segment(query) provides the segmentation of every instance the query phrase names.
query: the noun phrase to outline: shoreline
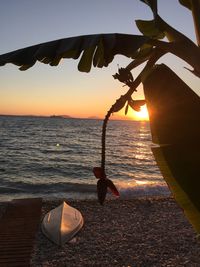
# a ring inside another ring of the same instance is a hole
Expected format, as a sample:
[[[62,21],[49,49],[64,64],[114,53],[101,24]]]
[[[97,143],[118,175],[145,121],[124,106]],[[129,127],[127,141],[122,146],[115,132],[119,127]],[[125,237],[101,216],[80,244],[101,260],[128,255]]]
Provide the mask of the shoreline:
[[[58,247],[50,241],[42,234],[40,228],[37,234],[34,250],[32,254],[31,267],[40,267],[66,266],[70,267],[79,266],[117,266],[122,267],[129,266],[134,267],[138,266],[147,267],[177,266],[200,267],[200,242],[196,237],[196,233],[184,215],[182,210],[171,196],[167,197],[144,197],[128,199],[124,199],[106,200],[105,205],[101,206],[96,200],[86,200],[44,199],[43,202],[41,220],[48,211],[58,206],[64,200],[70,205],[76,208],[82,213],[84,220],[84,226],[77,235],[73,242],[66,243],[63,247]]]

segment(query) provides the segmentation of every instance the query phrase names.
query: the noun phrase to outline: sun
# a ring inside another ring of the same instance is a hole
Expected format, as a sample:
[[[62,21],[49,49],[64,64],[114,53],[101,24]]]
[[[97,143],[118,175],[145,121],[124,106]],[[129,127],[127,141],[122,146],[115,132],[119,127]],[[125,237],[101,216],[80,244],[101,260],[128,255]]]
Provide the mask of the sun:
[[[149,121],[149,116],[148,111],[146,105],[142,106],[141,107],[141,108],[139,112],[137,112],[133,110],[132,110],[131,114],[132,112],[131,116],[134,120],[138,120]]]

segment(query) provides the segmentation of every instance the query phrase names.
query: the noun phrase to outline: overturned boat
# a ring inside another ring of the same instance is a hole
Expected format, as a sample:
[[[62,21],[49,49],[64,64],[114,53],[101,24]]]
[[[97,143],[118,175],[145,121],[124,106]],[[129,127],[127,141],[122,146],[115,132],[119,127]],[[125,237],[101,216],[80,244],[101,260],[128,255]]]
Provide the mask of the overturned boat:
[[[62,204],[54,209],[53,209],[46,214],[42,222],[42,231],[45,236],[54,243],[61,246],[72,239],[78,232],[82,227],[84,223],[84,221],[82,215],[80,211],[72,207],[65,202],[62,203]]]

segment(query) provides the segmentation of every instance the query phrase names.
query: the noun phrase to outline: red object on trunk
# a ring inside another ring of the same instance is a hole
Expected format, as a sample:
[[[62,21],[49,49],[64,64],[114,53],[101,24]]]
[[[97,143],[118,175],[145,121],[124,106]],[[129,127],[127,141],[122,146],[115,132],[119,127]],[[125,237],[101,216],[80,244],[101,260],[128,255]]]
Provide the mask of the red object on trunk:
[[[99,179],[105,179],[106,177],[106,175],[104,171],[101,167],[94,167],[93,170],[93,172],[96,178]]]
[[[111,191],[114,195],[119,197],[120,193],[119,195],[119,192],[114,184],[110,179],[106,179],[107,186]]]
[[[103,205],[104,202],[106,197],[108,187],[112,193],[116,196],[119,197],[119,192],[114,184],[110,179],[106,178],[106,175],[102,167],[94,167],[93,170],[93,172],[96,178],[99,179],[97,183],[97,189],[98,199],[100,204]]]

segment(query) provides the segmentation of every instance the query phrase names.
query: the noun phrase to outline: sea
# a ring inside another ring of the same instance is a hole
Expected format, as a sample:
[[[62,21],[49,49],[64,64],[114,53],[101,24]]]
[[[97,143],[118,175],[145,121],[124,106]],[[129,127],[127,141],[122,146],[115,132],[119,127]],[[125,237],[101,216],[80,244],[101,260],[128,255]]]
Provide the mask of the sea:
[[[16,198],[42,197],[47,199],[52,198],[81,199],[96,199],[96,186],[97,180],[93,174],[93,167],[97,167],[101,165],[101,148],[102,120],[88,119],[77,119],[57,117],[11,116],[0,116],[0,201],[7,201]],[[108,122],[106,138],[106,171],[107,177],[113,181],[119,190],[121,198],[129,198],[149,196],[161,196],[170,194],[167,186],[157,166],[151,151],[152,144],[149,122],[141,121],[122,121],[112,120]],[[108,197],[112,198],[112,194],[108,193]]]

